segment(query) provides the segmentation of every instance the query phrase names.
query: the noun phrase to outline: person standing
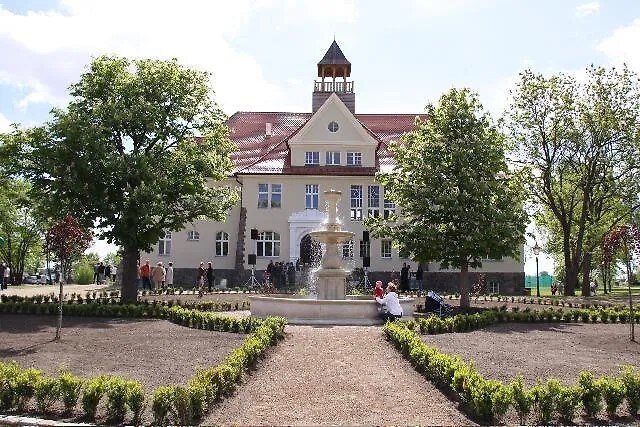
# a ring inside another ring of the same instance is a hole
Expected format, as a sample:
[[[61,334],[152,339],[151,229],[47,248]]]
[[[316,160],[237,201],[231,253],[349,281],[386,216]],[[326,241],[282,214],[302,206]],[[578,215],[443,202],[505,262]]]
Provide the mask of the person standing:
[[[409,290],[409,268],[405,261],[401,270],[400,279],[400,291],[405,292]]]
[[[94,266],[94,272],[93,283],[97,285],[99,282],[99,263],[95,263]]]
[[[111,265],[109,264],[108,263],[105,267],[105,278],[106,282],[110,282],[111,278]]]
[[[167,269],[166,267],[165,280],[165,285],[168,287],[173,287],[174,275],[174,270],[173,263],[169,261]]]
[[[117,266],[113,265],[112,267],[111,265],[111,278],[113,283],[116,283],[117,270]]]
[[[396,286],[393,282],[389,282],[387,286],[386,291],[386,296],[383,298],[376,297],[376,301],[380,304],[386,305],[387,311],[381,312],[381,317],[385,322],[390,321],[394,321],[401,318],[403,314],[403,311],[399,301],[399,298],[396,292]]]
[[[145,289],[151,289],[151,285],[150,276],[151,272],[150,261],[146,260],[144,265],[139,269],[141,280],[142,278],[142,288]]]
[[[288,285],[290,287],[295,288],[296,284],[296,270],[294,265],[291,261],[290,263],[289,261],[287,269]]]
[[[419,263],[415,274],[416,285],[417,285],[419,292],[423,292],[423,270],[422,265],[423,264]]]
[[[5,285],[4,282],[4,272],[6,267],[5,266],[4,262],[0,262],[0,290],[3,290]]]
[[[214,270],[212,266],[212,262],[208,262],[208,266],[206,271],[206,275],[208,288],[208,292],[212,292],[212,290],[215,278],[214,274]]]
[[[98,281],[100,285],[102,285],[104,281],[105,273],[105,267],[103,263],[104,262],[100,262],[98,268]]]
[[[274,269],[274,265],[273,260],[270,260],[270,261],[266,268],[266,271],[268,279],[270,282],[271,283],[273,279]]]
[[[204,267],[204,262],[200,262],[200,264],[198,268],[197,277],[198,290],[199,292],[199,297],[202,297],[203,293],[205,277],[206,275],[206,271]]]
[[[4,274],[4,289],[8,289],[8,285],[10,284],[11,280],[11,270],[8,264],[5,265]]]
[[[154,286],[154,290],[157,290],[161,288],[165,277],[165,271],[162,262],[158,262],[156,267],[153,270],[152,275]]]

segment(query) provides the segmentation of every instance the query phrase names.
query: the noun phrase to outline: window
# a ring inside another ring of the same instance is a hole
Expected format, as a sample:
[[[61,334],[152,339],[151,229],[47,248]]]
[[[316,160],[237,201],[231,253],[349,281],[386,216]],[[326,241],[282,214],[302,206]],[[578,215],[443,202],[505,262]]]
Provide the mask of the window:
[[[281,208],[282,190],[282,184],[258,184],[258,208],[267,208],[270,206],[272,208]],[[269,206],[269,196],[271,195],[271,201]],[[271,188],[271,191],[268,190]]]
[[[158,246],[158,254],[161,255],[170,255],[171,253],[171,244],[172,236],[170,232],[166,232],[165,236],[163,238],[159,239]]]
[[[362,164],[362,153],[360,152],[347,152],[347,165],[354,166],[361,166]]]
[[[380,187],[376,185],[368,186],[368,217],[379,217],[380,199]]]
[[[349,240],[351,241],[344,242],[342,246],[342,255],[343,259],[353,259],[353,248],[354,244],[353,240]]]
[[[281,206],[282,192],[282,188],[281,184],[272,184],[271,187],[271,208],[280,208]]]
[[[370,241],[365,241],[361,240],[360,243],[360,254],[359,254],[361,258],[370,256]]]
[[[390,240],[381,240],[381,258],[390,259],[391,257],[391,249],[392,245]]]
[[[192,241],[199,241],[200,237],[199,232],[197,231],[192,230],[187,232],[187,240]]]
[[[487,285],[487,290],[489,294],[499,294],[499,282],[493,281],[489,281]]]
[[[258,234],[258,239],[256,242],[256,252],[257,256],[262,257],[280,257],[280,235],[275,232],[262,232]]]
[[[338,122],[332,121],[328,124],[328,130],[333,133],[337,132],[339,128]]]
[[[392,215],[395,214],[396,206],[394,202],[390,200],[388,200],[385,196],[384,203],[384,218],[387,219]]]
[[[305,165],[319,165],[319,152],[315,151],[313,152],[306,152],[305,155]]]
[[[319,201],[319,186],[316,184],[306,184],[305,187],[305,209],[318,209]]]
[[[351,201],[350,220],[362,220],[362,185],[351,185]]]
[[[340,165],[341,161],[340,157],[341,153],[339,151],[337,152],[326,152],[326,165]]]
[[[221,231],[216,233],[215,248],[215,256],[227,256],[229,251],[229,234],[223,231]]]
[[[268,206],[269,188],[269,184],[258,184],[258,208],[267,208]]]

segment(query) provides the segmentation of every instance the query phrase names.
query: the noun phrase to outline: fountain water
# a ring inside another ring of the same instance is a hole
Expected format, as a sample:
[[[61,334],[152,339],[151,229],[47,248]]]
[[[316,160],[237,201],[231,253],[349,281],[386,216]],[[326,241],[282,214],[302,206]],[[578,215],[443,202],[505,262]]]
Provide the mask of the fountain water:
[[[321,267],[316,273],[317,295],[315,299],[276,295],[264,296],[249,296],[252,315],[259,317],[265,317],[271,315],[280,315],[288,318],[290,324],[370,325],[380,322],[378,305],[371,296],[358,297],[346,295],[345,286],[345,278],[350,272],[344,268],[342,259],[339,254],[339,244],[352,239],[355,233],[341,229],[340,225],[337,219],[337,205],[342,193],[335,190],[329,190],[324,192],[328,207],[328,219],[324,230],[309,232],[312,238],[325,244],[325,250],[321,262]],[[415,301],[411,298],[401,298],[401,304],[404,314],[403,319],[412,318]]]

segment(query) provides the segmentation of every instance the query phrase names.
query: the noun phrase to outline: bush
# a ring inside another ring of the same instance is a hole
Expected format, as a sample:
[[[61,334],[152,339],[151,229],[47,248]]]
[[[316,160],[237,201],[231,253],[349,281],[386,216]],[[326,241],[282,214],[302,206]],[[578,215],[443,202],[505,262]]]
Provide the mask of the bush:
[[[560,382],[556,379],[548,379],[546,384],[538,382],[531,390],[534,397],[534,404],[536,412],[536,424],[548,425],[552,419],[552,415],[554,411],[555,403],[558,391],[560,390],[561,386]]]
[[[640,409],[640,374],[636,375],[631,366],[624,366],[622,370],[621,380],[624,386],[626,402],[629,413],[634,417]]]
[[[501,424],[503,418],[512,404],[512,398],[510,386],[506,386],[500,382],[495,384],[495,387],[491,396],[492,406],[492,410],[493,420]]]
[[[15,406],[19,412],[24,412],[25,409],[30,399],[34,396],[38,382],[39,382],[42,376],[41,371],[33,368],[30,368],[20,372],[15,379],[14,386],[15,396],[15,400],[14,402]]]
[[[624,384],[618,379],[607,377],[602,377],[598,379],[597,383],[601,389],[605,403],[606,411],[610,419],[614,419],[616,415],[617,409],[623,401],[625,396]]]
[[[54,378],[47,377],[43,377],[37,382],[35,393],[37,411],[41,413],[46,413],[53,404],[58,399],[60,392],[58,380]]]
[[[86,382],[83,390],[82,401],[82,405],[85,416],[90,419],[95,419],[97,407],[106,390],[107,376],[101,375]]]
[[[510,383],[511,395],[514,408],[518,415],[520,425],[525,425],[528,415],[529,417],[534,400],[534,396],[532,392],[525,389],[522,375],[518,375],[518,377]]]
[[[94,269],[90,264],[86,263],[79,263],[75,268],[73,272],[73,278],[75,283],[81,285],[87,285],[92,283],[94,275]]]
[[[128,395],[127,390],[128,382],[122,378],[118,377],[110,377],[105,384],[106,388],[106,394],[107,398],[106,409],[107,420],[114,422],[119,422],[123,421],[126,415],[127,407],[127,399]]]
[[[556,395],[555,409],[558,416],[559,423],[567,425],[572,424],[578,410],[580,403],[581,389],[577,386],[564,386],[559,389]]]
[[[8,363],[0,362],[0,409],[10,409],[13,407],[16,400],[16,396],[15,383],[17,378],[20,373],[20,369],[16,362]]]
[[[591,372],[583,371],[579,375],[578,386],[580,390],[580,399],[587,415],[587,416],[592,417],[596,416],[602,409],[602,392],[599,386],[596,382]]]
[[[75,408],[81,393],[83,383],[82,379],[67,372],[61,372],[58,379],[60,389],[60,393],[66,412],[71,412]]]
[[[154,424],[161,426],[165,426],[168,421],[168,416],[172,408],[175,386],[161,386],[154,391],[153,398],[152,409],[154,417]]]
[[[142,413],[144,409],[145,396],[142,384],[140,382],[132,380],[128,380],[126,385],[127,387],[127,395],[126,399],[127,405],[133,414],[132,423],[135,425],[139,425],[141,420]]]

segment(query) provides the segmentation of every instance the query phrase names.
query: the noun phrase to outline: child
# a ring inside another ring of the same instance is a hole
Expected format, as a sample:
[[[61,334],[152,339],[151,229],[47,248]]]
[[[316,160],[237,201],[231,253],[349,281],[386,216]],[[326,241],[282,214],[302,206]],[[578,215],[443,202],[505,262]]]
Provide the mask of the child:
[[[377,281],[375,282],[375,286],[373,294],[374,298],[374,299],[379,298],[383,298],[384,294],[384,291],[382,287],[382,281]],[[385,310],[384,304],[382,304],[378,303],[378,311],[381,312]]]

